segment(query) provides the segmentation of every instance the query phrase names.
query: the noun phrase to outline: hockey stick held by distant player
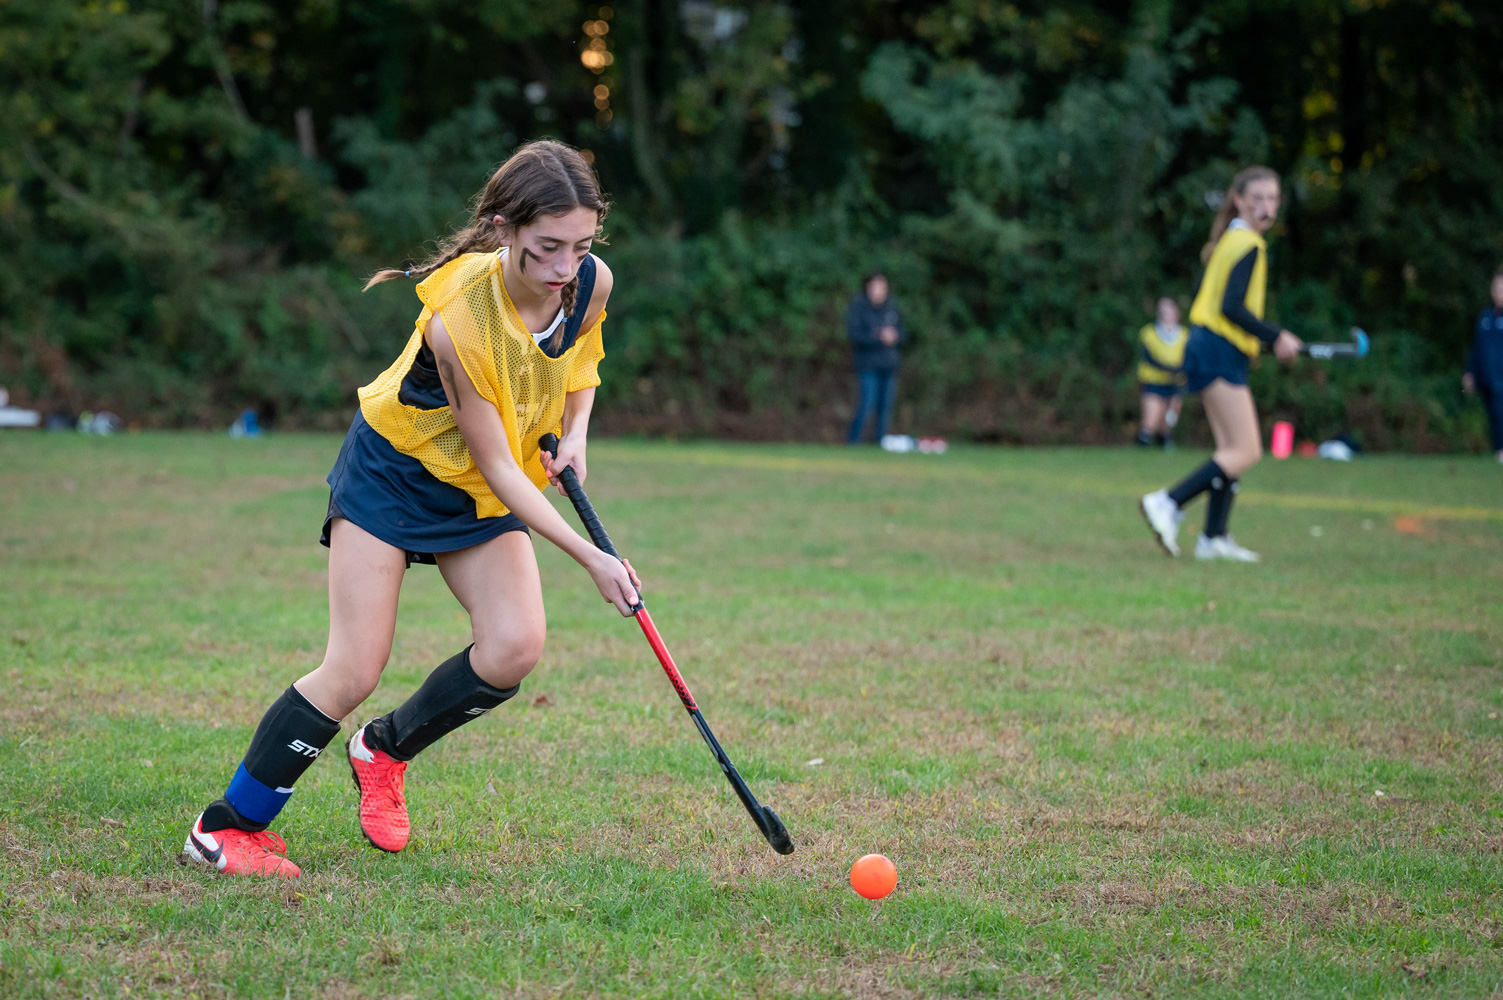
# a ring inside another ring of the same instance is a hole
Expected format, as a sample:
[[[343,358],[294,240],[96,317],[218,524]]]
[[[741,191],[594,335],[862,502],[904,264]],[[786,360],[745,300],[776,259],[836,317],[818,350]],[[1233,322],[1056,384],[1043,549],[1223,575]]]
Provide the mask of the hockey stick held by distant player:
[[[1302,345],[1300,352],[1314,359],[1324,360],[1340,357],[1365,358],[1368,354],[1370,346],[1368,334],[1360,328],[1354,326],[1350,331],[1352,342],[1307,342]]]

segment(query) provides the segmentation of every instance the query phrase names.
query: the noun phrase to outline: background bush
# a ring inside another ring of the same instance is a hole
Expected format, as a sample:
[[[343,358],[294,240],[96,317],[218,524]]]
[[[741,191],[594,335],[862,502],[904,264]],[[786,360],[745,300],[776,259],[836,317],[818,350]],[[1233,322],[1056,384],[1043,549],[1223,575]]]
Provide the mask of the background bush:
[[[1482,446],[1482,415],[1459,396],[1457,378],[1491,269],[1503,259],[1503,10],[1488,2],[1218,0],[1211,3],[888,2],[532,4],[518,0],[8,1],[0,10],[0,379],[21,402],[69,410],[108,407],[141,424],[219,426],[247,405],[286,426],[339,427],[352,413],[355,389],[391,361],[417,312],[410,289],[391,284],[360,296],[360,280],[376,266],[411,259],[456,222],[490,170],[519,140],[552,134],[589,150],[617,204],[603,253],[617,273],[599,424],[607,431],[837,439],[851,403],[842,314],[860,272],[886,266],[915,335],[902,383],[902,429],[1005,441],[1121,441],[1136,412],[1131,343],[1155,295],[1190,296],[1215,194],[1239,164],[1263,160],[1285,174],[1288,211],[1273,244],[1273,314],[1307,337],[1332,338],[1357,322],[1376,334],[1370,362],[1255,373],[1264,418],[1291,417],[1312,437],[1354,428],[1371,447],[1431,450]]]

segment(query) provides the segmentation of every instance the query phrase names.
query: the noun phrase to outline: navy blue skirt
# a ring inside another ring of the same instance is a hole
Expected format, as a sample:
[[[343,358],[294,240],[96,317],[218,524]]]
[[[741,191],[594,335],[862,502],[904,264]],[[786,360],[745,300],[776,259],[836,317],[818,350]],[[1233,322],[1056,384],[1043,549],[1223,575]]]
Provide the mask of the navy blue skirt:
[[[332,490],[320,542],[329,547],[331,521],[336,517],[344,518],[385,542],[405,551],[409,567],[413,562],[435,564],[435,555],[467,548],[490,540],[509,531],[528,531],[524,523],[511,512],[499,517],[478,518],[475,500],[467,493],[434,477],[417,459],[401,453],[369,425],[358,410],[327,480]]]
[[[1183,369],[1186,377],[1185,392],[1200,393],[1216,379],[1220,378],[1233,385],[1247,385],[1251,359],[1227,339],[1204,327],[1192,326],[1184,357]]]
[[[1170,399],[1177,397],[1184,392],[1184,386],[1176,384],[1145,383],[1140,383],[1140,389],[1142,393],[1155,395]]]

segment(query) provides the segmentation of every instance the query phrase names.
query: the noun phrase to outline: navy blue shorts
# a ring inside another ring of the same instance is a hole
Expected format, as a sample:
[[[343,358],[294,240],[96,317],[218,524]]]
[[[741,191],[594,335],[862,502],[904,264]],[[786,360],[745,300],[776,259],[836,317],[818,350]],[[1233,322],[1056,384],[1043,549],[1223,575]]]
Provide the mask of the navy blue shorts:
[[[1184,369],[1186,377],[1185,392],[1200,393],[1219,377],[1232,385],[1247,385],[1251,359],[1228,340],[1204,327],[1192,326],[1184,357]]]
[[[499,517],[478,518],[475,500],[467,493],[434,477],[416,458],[402,454],[368,424],[358,410],[327,480],[332,490],[320,542],[328,547],[332,519],[340,516],[387,543],[405,551],[409,567],[413,562],[436,564],[435,554],[467,548],[490,540],[509,531],[528,531],[524,523],[511,512]]]
[[[1141,393],[1159,396],[1169,399],[1177,398],[1185,391],[1183,385],[1167,384],[1140,383]]]

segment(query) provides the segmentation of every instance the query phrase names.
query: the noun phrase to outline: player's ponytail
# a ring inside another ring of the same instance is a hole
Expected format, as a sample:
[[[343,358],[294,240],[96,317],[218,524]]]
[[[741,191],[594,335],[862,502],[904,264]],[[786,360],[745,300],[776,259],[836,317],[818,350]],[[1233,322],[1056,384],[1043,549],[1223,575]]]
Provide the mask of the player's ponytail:
[[[609,208],[591,166],[577,150],[559,141],[539,140],[520,146],[497,170],[474,200],[470,223],[439,241],[435,254],[408,269],[387,268],[377,271],[364,286],[366,290],[382,282],[400,277],[420,277],[428,275],[466,252],[495,252],[503,246],[506,232],[529,224],[541,215],[562,215],[581,207],[597,212],[596,239]],[[564,287],[562,297],[566,316],[572,313],[578,286],[577,278]],[[552,345],[556,348],[565,328],[562,323]],[[494,221],[498,215],[504,220],[501,226]]]
[[[1248,185],[1256,181],[1267,180],[1279,181],[1279,174],[1270,168],[1262,166],[1250,166],[1243,169],[1236,174],[1222,199],[1212,223],[1208,242],[1203,247],[1201,255],[1203,263],[1208,261],[1216,245],[1229,227],[1237,213],[1235,197],[1244,194]]]

